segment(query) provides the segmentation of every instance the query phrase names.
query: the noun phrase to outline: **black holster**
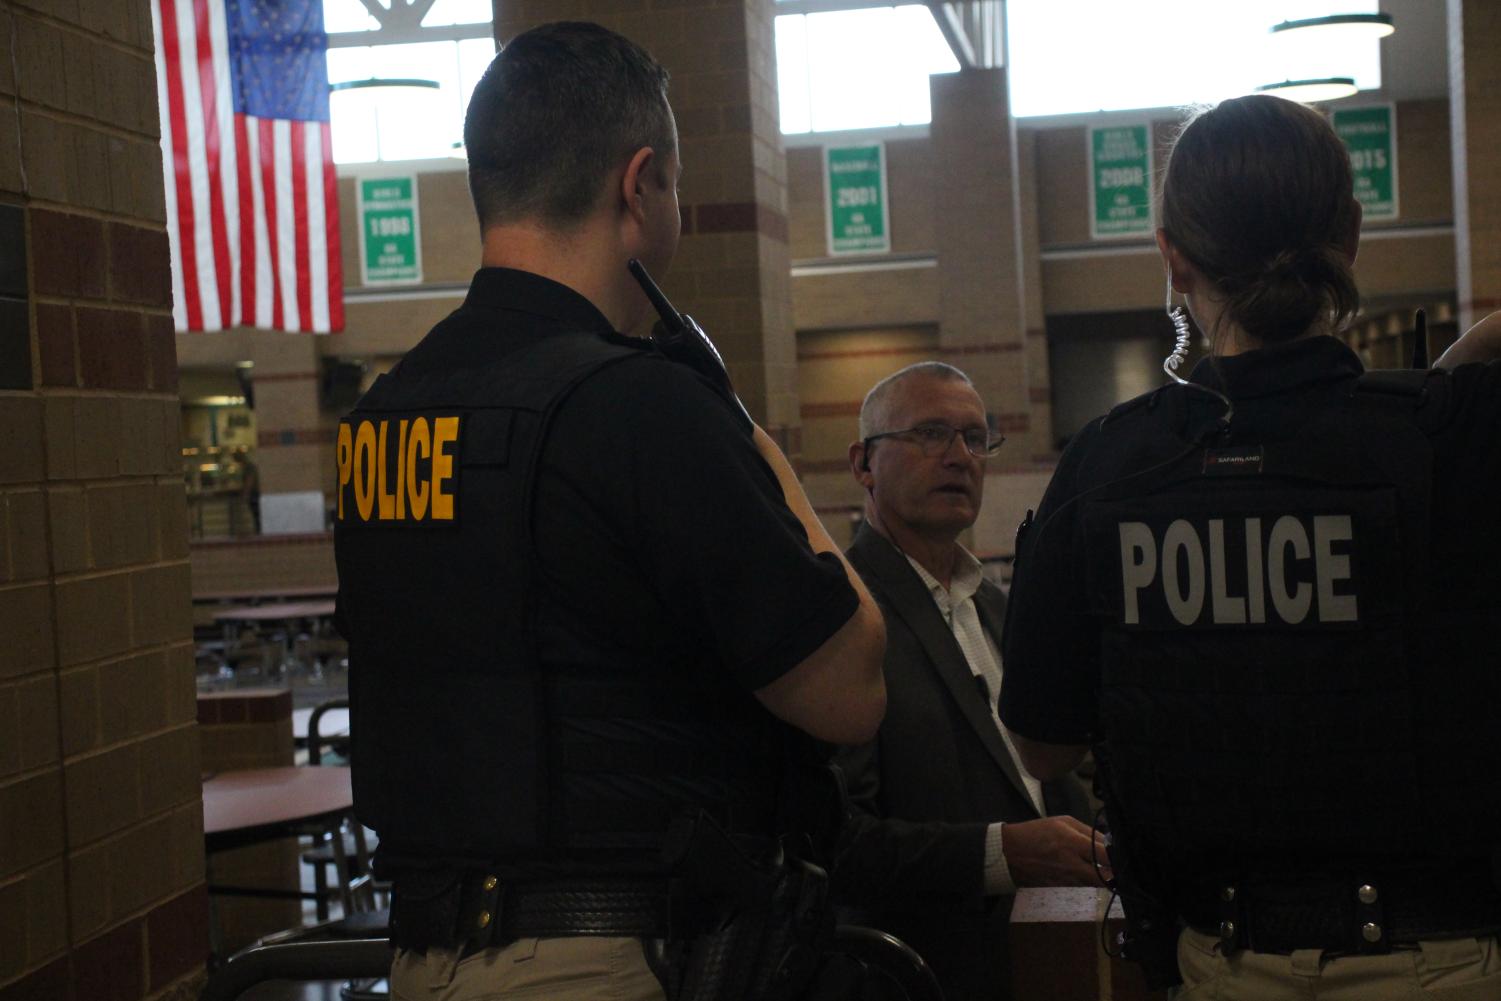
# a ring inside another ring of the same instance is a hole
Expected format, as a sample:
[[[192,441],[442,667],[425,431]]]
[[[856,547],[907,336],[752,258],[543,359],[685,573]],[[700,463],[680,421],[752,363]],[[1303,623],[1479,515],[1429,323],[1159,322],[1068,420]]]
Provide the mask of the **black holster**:
[[[1118,850],[1116,841],[1110,846],[1109,854],[1127,926],[1120,939],[1120,954],[1122,958],[1140,965],[1148,987],[1154,990],[1164,990],[1182,983],[1182,978],[1177,959],[1177,943],[1180,929],[1176,914],[1157,900],[1141,891],[1134,882],[1135,877],[1129,852]]]
[[[792,1001],[805,997],[833,940],[834,916],[828,897],[828,876],[822,868],[786,854],[780,847],[769,860],[752,859],[704,814],[676,826],[673,838],[677,848],[677,874],[696,888],[716,917],[706,922],[702,932],[689,938],[647,941],[647,956],[670,1001]]]
[[[1140,964],[1147,985],[1154,990],[1164,990],[1182,983],[1182,978],[1177,959],[1177,943],[1180,927],[1175,907],[1170,903],[1171,878],[1149,864],[1147,859],[1136,850],[1137,837],[1112,788],[1108,761],[1097,746],[1095,753],[1096,770],[1095,781],[1096,793],[1105,804],[1111,839],[1108,852],[1113,875],[1112,888],[1120,898],[1127,926],[1119,941],[1121,958]]]

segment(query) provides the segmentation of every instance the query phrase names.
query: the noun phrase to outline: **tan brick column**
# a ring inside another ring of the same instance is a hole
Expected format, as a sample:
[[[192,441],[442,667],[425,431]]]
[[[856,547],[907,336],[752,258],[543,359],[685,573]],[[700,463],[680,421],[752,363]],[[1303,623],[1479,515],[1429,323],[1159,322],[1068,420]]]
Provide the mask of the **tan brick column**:
[[[931,154],[934,163],[942,165],[943,182],[935,201],[935,239],[940,300],[940,356],[969,374],[1008,441],[1003,452],[989,463],[985,503],[968,544],[982,554],[1011,553],[1015,529],[1025,508],[1035,505],[1047,476],[1033,467],[1052,450],[1050,407],[1033,407],[1034,389],[1047,387],[1044,338],[1027,336],[1029,327],[1040,332],[1042,317],[1034,184],[1029,182],[1029,206],[1024,213],[1015,124],[1010,114],[1004,69],[966,69],[958,73],[932,76]],[[1024,262],[1029,253],[1032,265],[1029,283]],[[1028,373],[1032,361],[1043,367],[1041,373]]]
[[[203,970],[206,914],[184,492],[179,451],[177,386],[148,0],[17,1],[0,6],[0,362],[0,998],[142,998],[189,992]]]
[[[580,0],[565,5],[543,0],[495,0],[496,38],[502,43],[528,28],[563,17],[593,20],[623,34],[649,50],[672,74],[671,99],[678,121],[685,170],[681,191],[684,238],[672,270],[661,284],[678,309],[693,315],[708,331],[728,363],[736,388],[754,417],[793,455],[801,450],[796,389],[796,356],[790,304],[790,261],[787,242],[785,158],[779,129],[773,28],[774,0],[681,0],[623,3],[618,0]]]
[[[1051,393],[1041,271],[1041,253],[1035,131],[1017,132],[1019,174],[1018,181],[1021,231],[1019,264],[1021,277],[1027,389],[1026,410],[1029,416],[1030,453],[1023,454],[1019,448],[1009,456],[1010,461],[1050,462],[1054,459]]]
[[[1490,0],[1448,0],[1451,122],[1457,293],[1460,331],[1501,306],[1501,6]]]
[[[310,532],[323,530],[313,506],[325,503],[310,496],[314,493],[325,493],[333,489],[331,462],[335,432],[331,415],[322,415],[319,402],[320,363],[318,338],[306,335],[265,333],[254,340],[252,376],[257,447],[255,456],[260,480],[263,531],[277,531],[277,504],[302,498],[309,509],[301,515],[308,522],[300,527]]]

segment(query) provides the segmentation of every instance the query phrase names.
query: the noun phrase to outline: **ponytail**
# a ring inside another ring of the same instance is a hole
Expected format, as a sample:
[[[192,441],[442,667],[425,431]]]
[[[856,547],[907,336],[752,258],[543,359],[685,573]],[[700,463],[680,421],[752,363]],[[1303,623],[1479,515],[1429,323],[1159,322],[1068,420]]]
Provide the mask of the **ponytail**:
[[[1188,121],[1173,147],[1163,185],[1161,221],[1170,241],[1227,297],[1222,315],[1260,342],[1270,344],[1297,338],[1318,325],[1336,332],[1359,310],[1359,294],[1345,246],[1357,221],[1349,153],[1320,114],[1282,98],[1255,95],[1226,101]]]

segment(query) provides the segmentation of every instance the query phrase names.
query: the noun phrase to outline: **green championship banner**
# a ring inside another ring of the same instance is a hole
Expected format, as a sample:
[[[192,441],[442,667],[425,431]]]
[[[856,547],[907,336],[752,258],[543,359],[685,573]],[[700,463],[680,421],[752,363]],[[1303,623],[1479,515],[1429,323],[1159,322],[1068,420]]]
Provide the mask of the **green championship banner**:
[[[1152,162],[1149,125],[1089,128],[1091,239],[1149,236],[1154,232],[1151,199]]]
[[[832,256],[851,254],[881,253],[890,252],[889,214],[884,143],[849,147],[824,147],[828,253]]]
[[[358,209],[362,284],[408,284],[421,282],[420,234],[415,176],[381,178],[361,178],[358,183]]]
[[[1395,219],[1398,215],[1396,124],[1394,107],[1391,103],[1364,107],[1336,109],[1333,113],[1333,127],[1349,151],[1354,179],[1354,195],[1363,207],[1364,219]]]

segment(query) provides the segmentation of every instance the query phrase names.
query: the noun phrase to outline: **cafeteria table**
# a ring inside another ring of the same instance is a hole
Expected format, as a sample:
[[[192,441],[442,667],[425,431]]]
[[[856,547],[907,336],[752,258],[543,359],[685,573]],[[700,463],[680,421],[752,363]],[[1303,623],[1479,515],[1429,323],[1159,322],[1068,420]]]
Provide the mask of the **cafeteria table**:
[[[337,604],[332,600],[313,600],[232,607],[214,613],[213,619],[223,625],[226,651],[233,648],[237,628],[248,624],[257,627],[279,627],[281,635],[281,662],[278,668],[283,671],[297,665],[293,655],[292,638],[301,622],[313,621],[315,635],[321,632],[321,623],[332,618]]]
[[[209,865],[208,892],[212,895],[308,900],[309,894],[298,889],[217,885],[212,878],[212,856],[216,853],[288,837],[329,834],[340,874],[349,871],[342,833],[343,823],[352,817],[353,800],[349,769],[336,767],[277,767],[223,772],[208,776],[202,782],[205,848]],[[341,878],[342,903],[346,914],[354,912],[353,888]],[[216,954],[220,943],[214,942]]]

